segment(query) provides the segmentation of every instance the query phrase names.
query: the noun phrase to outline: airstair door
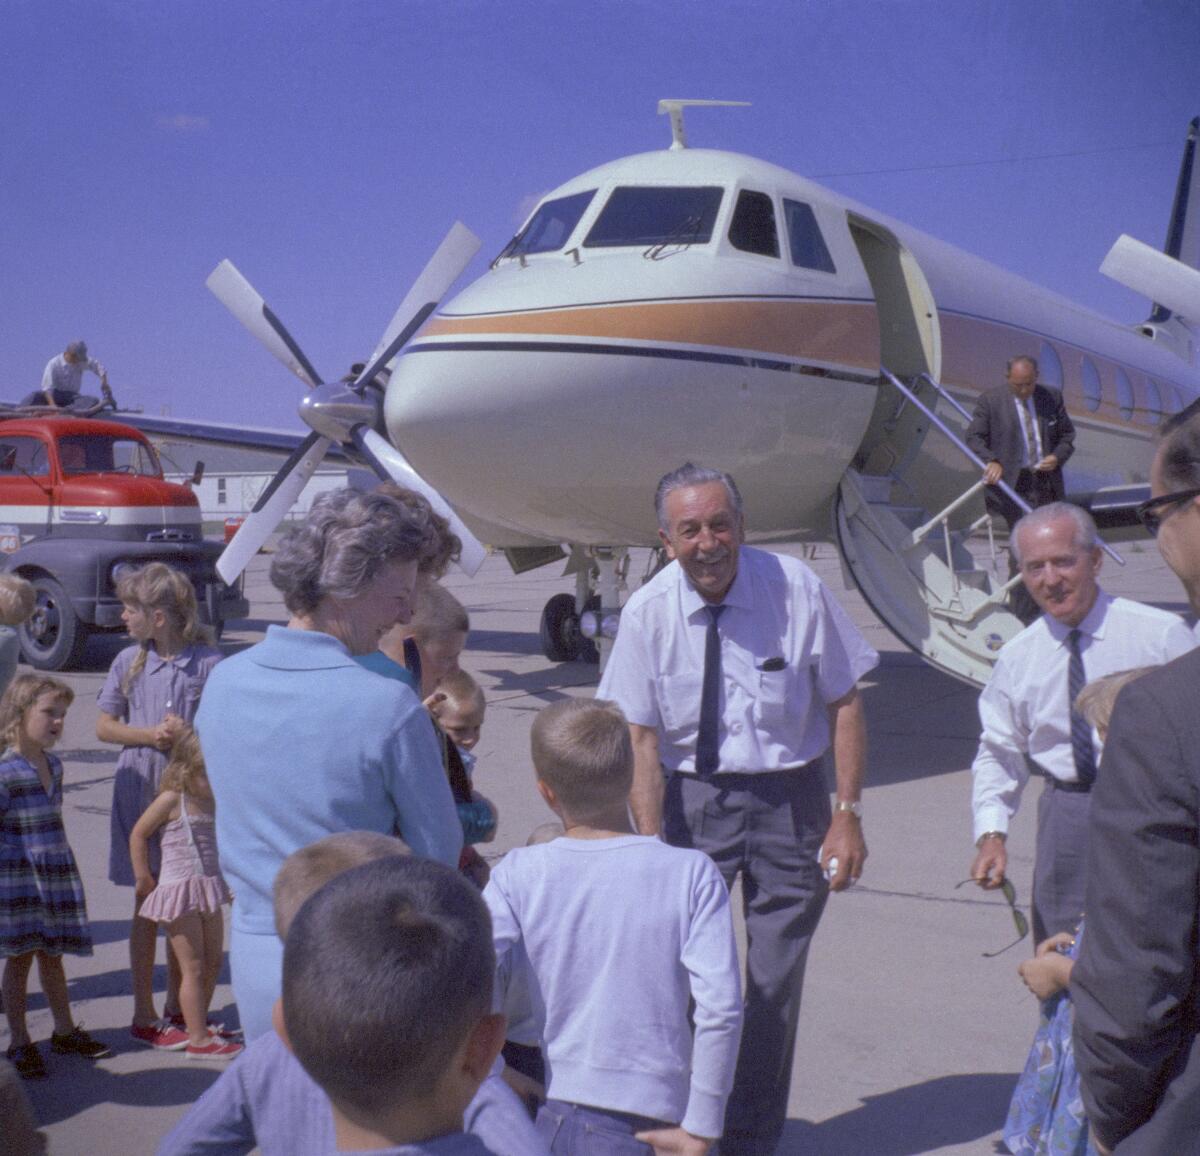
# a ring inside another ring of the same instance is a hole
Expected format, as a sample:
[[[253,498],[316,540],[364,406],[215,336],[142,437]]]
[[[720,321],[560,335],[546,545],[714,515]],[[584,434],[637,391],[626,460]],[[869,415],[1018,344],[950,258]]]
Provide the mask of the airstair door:
[[[835,538],[849,574],[878,617],[903,642],[941,670],[978,686],[987,680],[999,648],[1023,627],[1006,606],[1007,578],[989,538],[982,551],[971,535],[985,525],[979,479],[983,468],[960,440],[967,417],[959,404],[938,385],[941,351],[937,309],[931,290],[915,258],[888,229],[852,214],[849,226],[876,296],[882,365],[877,402],[864,439],[840,485],[835,511]]]

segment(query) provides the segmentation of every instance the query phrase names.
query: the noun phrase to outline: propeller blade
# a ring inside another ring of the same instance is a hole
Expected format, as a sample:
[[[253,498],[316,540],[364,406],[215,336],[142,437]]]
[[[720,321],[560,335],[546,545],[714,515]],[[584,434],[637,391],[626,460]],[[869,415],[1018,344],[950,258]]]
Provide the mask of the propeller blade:
[[[207,279],[206,284],[209,289],[245,328],[261,342],[274,356],[312,390],[322,384],[318,374],[286,329],[254,288],[229,260],[221,261]]]
[[[226,583],[232,583],[266,542],[287,514],[332,444],[332,440],[314,432],[305,439],[290,456],[260,496],[253,509],[217,561],[216,570]]]
[[[452,530],[463,542],[459,566],[469,576],[475,576],[486,557],[486,550],[441,495],[417,473],[398,449],[374,431],[360,425],[353,433],[354,440],[360,451],[371,463],[379,475],[424,495],[438,513],[449,520]]]
[[[481,240],[460,222],[455,222],[433,256],[422,271],[397,310],[369,361],[354,383],[356,387],[372,378],[410,339],[434,310],[451,285],[459,277],[481,245]]]
[[[1099,271],[1111,278],[1190,320],[1200,320],[1200,272],[1124,233],[1116,241],[1102,263]]]

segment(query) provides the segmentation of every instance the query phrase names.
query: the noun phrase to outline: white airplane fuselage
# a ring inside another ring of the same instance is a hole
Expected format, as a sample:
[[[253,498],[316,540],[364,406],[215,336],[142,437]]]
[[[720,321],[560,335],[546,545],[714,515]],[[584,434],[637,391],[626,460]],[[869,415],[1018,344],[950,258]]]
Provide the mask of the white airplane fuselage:
[[[828,538],[831,499],[875,412],[880,367],[930,371],[969,409],[978,392],[1002,381],[1007,359],[1022,353],[1041,358],[1041,381],[1061,387],[1078,430],[1076,454],[1067,469],[1068,492],[1145,481],[1155,425],[1200,394],[1200,374],[1165,333],[1154,340],[774,165],[728,152],[682,149],[642,154],[603,165],[555,189],[542,203],[596,190],[585,210],[552,251],[505,257],[436,313],[396,362],[384,408],[390,435],[415,468],[497,546],[548,542],[643,545],[655,542],[652,490],[661,474],[687,460],[729,470],[743,491],[749,535],[757,540]],[[708,241],[592,246],[586,243],[614,189],[719,187],[720,201]],[[927,490],[948,500],[974,480],[974,467],[936,432],[925,439],[918,471]],[[737,248],[728,235],[741,195],[764,194],[773,207],[779,256]],[[832,270],[797,265],[790,249],[793,204],[808,205],[823,238]],[[896,310],[911,317],[905,337]]]

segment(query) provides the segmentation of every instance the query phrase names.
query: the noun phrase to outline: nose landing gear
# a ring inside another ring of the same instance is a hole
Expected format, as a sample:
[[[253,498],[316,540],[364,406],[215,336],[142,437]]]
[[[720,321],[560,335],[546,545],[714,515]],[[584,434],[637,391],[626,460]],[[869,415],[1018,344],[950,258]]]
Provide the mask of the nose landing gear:
[[[580,629],[580,617],[586,611],[619,612],[626,585],[630,556],[627,547],[591,547],[573,546],[567,572],[576,574],[576,594],[560,593],[551,598],[543,609],[540,628],[541,645],[546,658],[554,662],[579,661],[601,664],[611,646],[611,639],[605,638],[595,641],[583,635]]]
[[[599,653],[594,641],[584,637],[580,630],[580,614],[576,612],[576,597],[567,593],[560,593],[552,597],[543,608],[540,626],[540,638],[543,652],[546,658],[555,662],[569,662],[577,659],[590,663],[599,663]],[[584,609],[598,609],[600,602],[599,595],[592,595],[586,599]]]

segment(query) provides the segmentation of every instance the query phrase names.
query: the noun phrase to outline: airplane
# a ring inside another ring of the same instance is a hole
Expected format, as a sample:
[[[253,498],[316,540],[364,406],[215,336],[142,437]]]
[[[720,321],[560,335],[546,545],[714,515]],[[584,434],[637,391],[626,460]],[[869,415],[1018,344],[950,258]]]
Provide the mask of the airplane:
[[[1090,508],[1111,541],[1138,533],[1133,510],[1147,494],[1148,446],[1163,419],[1200,397],[1191,316],[1157,304],[1146,323],[1124,326],[775,164],[735,153],[687,146],[683,115],[687,106],[735,103],[673,100],[658,105],[671,122],[671,147],[604,163],[548,192],[481,277],[439,306],[479,242],[457,224],[403,303],[371,358],[349,382],[325,386],[277,317],[232,265],[224,261],[208,281],[215,294],[310,390],[299,411],[309,428],[221,560],[227,578],[238,572],[278,525],[326,450],[340,451],[429,494],[465,537],[464,569],[478,567],[484,542],[504,552],[515,572],[566,559],[577,591],[550,600],[540,622],[543,648],[550,659],[571,660],[585,649],[584,624],[604,652],[617,626],[633,548],[658,546],[651,494],[662,473],[688,459],[730,471],[743,494],[750,542],[835,541],[847,573],[885,625],[931,664],[976,686],[985,682],[1000,646],[1022,628],[1005,603],[1010,580],[1000,569],[982,498],[982,465],[961,441],[973,402],[1011,356],[1033,354],[1043,383],[1062,389],[1077,430],[1077,450],[1066,470],[1068,497]],[[1200,230],[1191,175],[1198,121],[1188,131],[1166,253],[1195,268]],[[255,436],[175,419],[122,415],[151,435],[228,442]]]

